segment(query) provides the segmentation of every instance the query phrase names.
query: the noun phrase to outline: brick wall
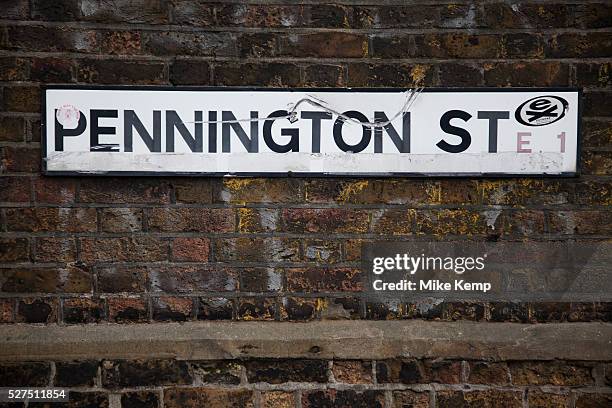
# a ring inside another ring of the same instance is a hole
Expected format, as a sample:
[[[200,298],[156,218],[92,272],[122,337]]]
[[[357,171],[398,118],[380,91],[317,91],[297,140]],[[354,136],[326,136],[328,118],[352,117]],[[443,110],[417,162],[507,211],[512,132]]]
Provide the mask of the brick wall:
[[[303,2],[285,1],[1,0],[0,16],[0,323],[46,324],[121,323],[126,325],[158,321],[237,320],[305,321],[335,319],[412,319],[531,323],[611,321],[612,303],[375,303],[364,299],[359,264],[361,242],[380,239],[563,240],[609,240],[612,234],[611,194],[612,146],[610,69],[612,52],[612,7],[609,2],[577,1],[502,2],[498,1],[371,1]],[[109,84],[303,86],[579,86],[585,90],[579,179],[465,179],[171,178],[43,177],[40,173],[40,86],[46,83]],[[570,406],[604,406],[569,392],[569,387],[594,384],[588,372],[570,384],[563,377],[580,369],[564,364],[541,365],[517,383],[512,364],[485,368],[482,381],[489,386],[464,395],[457,384],[470,383],[471,361],[443,363],[443,374],[427,373],[427,362],[404,366],[382,362],[315,362],[312,371],[303,360],[285,363],[307,387],[292,394],[268,392],[266,386],[253,393],[252,381],[275,384],[292,376],[269,362],[270,380],[249,369],[267,364],[221,362],[221,367],[234,367],[240,386],[196,398],[254,400],[261,406],[282,406],[286,398],[307,407],[312,395],[329,406],[357,398],[353,387],[335,387],[335,382],[365,381],[372,386],[358,387],[358,400],[410,406],[410,398],[442,406],[479,406],[479,399],[499,398],[504,392],[519,405],[543,406],[525,385],[552,386]],[[98,363],[85,363],[87,373],[95,371],[97,393],[111,376],[119,388],[143,385],[155,386],[155,392],[132,397],[158,400],[159,386],[183,384],[182,377],[123,384],[123,375],[138,377],[144,369],[105,361],[99,378]],[[154,362],[186,376],[185,383],[198,385],[209,381],[193,379],[196,363]],[[404,383],[402,375],[421,385],[409,391],[382,383]],[[164,392],[165,406],[189,394]],[[218,382],[234,384],[233,374],[224,374]],[[47,376],[61,376],[57,362]],[[430,383],[455,384],[438,388]]]

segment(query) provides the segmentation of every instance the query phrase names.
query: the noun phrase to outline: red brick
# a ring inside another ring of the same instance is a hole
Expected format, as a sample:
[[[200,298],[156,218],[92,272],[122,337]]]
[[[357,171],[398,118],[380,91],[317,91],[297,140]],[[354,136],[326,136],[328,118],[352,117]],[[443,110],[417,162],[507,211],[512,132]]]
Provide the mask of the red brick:
[[[509,371],[506,363],[486,362],[470,362],[470,367],[467,382],[471,384],[507,385],[510,381],[509,376]]]
[[[6,210],[7,230],[14,231],[41,232],[47,231],[70,232],[91,232],[96,231],[96,211],[92,208],[14,208]]]
[[[545,408],[554,406],[557,407],[565,407],[569,406],[570,396],[568,395],[547,393],[535,390],[532,391],[530,390],[527,395],[528,402],[528,406],[532,408]]]
[[[295,401],[293,393],[289,392],[281,391],[267,391],[262,393],[262,408],[291,408],[295,407]]]
[[[394,391],[392,395],[393,395],[393,408],[402,408],[406,407],[419,408],[430,408],[430,400],[429,393],[425,392],[418,392],[407,390],[405,391]]]
[[[107,237],[103,238],[81,238],[81,257],[84,262],[111,262],[130,261],[137,262],[142,261],[151,262],[167,260],[168,254],[168,242],[158,238],[147,236],[134,236],[130,237],[111,238]]]
[[[234,212],[230,209],[189,208],[155,208],[149,211],[148,223],[150,231],[175,232],[233,232],[235,227],[235,217]]]
[[[360,233],[367,232],[369,228],[369,215],[367,211],[361,210],[331,209],[314,209],[301,208],[297,209],[283,209],[282,214],[283,230],[290,232],[323,233]]]
[[[165,390],[164,395],[164,407],[171,408],[195,408],[204,406],[212,408],[237,407],[254,407],[254,398],[253,391],[239,388],[227,389],[208,388],[170,388]]]
[[[370,361],[350,360],[333,360],[332,372],[336,381],[336,382],[352,384],[370,384],[373,382],[372,375],[372,365]]]
[[[237,208],[238,224],[237,230],[241,233],[252,233],[276,231],[279,227],[279,209],[257,208]]]
[[[39,149],[35,148],[30,148],[5,146],[0,148],[0,174],[7,172],[17,172],[36,173],[41,170],[41,153]]]
[[[52,263],[59,262],[72,262],[76,261],[77,254],[76,247],[76,241],[72,238],[46,237],[36,238],[35,245],[35,262],[48,262]]]
[[[0,299],[0,323],[13,323],[15,320],[14,315],[15,317],[15,307],[16,301],[13,299]]]
[[[210,246],[210,240],[207,238],[174,238],[172,245],[172,250],[173,260],[180,261],[207,262],[209,258]]]
[[[594,383],[591,373],[591,368],[583,365],[578,365],[566,362],[557,361],[551,362],[513,362],[509,363],[512,381],[516,385],[542,385],[571,386],[584,386]]]
[[[141,45],[141,33],[137,31],[105,31],[100,34],[100,41],[101,51],[105,54],[120,54],[135,55],[142,54]]]
[[[0,202],[29,202],[31,193],[30,190],[30,177],[14,177],[4,176],[0,178]]]
[[[69,204],[75,202],[76,188],[76,180],[72,178],[39,177],[34,179],[33,180],[35,199],[36,203],[53,204]]]
[[[142,230],[143,210],[136,208],[108,208],[106,209],[102,209],[100,213],[100,229],[104,232],[137,232]]]
[[[109,317],[110,320],[116,322],[144,322],[148,321],[148,309],[147,300],[140,298],[108,298],[107,301],[108,305]]]

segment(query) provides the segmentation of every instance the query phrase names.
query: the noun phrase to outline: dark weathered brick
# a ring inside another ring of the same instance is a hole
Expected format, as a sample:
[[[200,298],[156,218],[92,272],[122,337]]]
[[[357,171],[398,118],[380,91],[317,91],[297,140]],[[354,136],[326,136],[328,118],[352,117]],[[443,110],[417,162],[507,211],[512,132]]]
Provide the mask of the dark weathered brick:
[[[263,382],[271,384],[279,384],[287,382],[314,382],[323,383],[327,382],[327,362],[323,360],[251,360],[245,362],[248,380],[252,383]]]
[[[199,304],[197,315],[198,320],[232,320],[234,313],[234,308],[233,303],[231,300],[224,298],[199,298],[198,302]]]
[[[149,63],[132,61],[116,60],[83,59],[78,61],[78,65],[76,75],[79,82],[107,84],[163,84],[167,82],[165,65],[162,63]]]
[[[368,57],[368,40],[364,35],[336,32],[322,32],[324,33],[302,34],[293,34],[289,36],[281,38],[281,51],[282,55],[297,57],[341,58],[344,57],[353,58]]]
[[[278,53],[278,35],[271,33],[244,33],[238,38],[237,43],[238,53],[239,57],[248,58],[275,57]]]
[[[189,363],[191,372],[198,382],[216,384],[238,385],[241,381],[241,371],[242,367],[239,363],[231,361],[195,361]]]
[[[585,117],[594,116],[612,116],[612,109],[608,102],[612,94],[612,92],[594,91],[590,91],[585,94],[585,98],[584,102],[583,111]]]
[[[592,393],[581,393],[577,395],[575,405],[576,408],[596,408],[608,406],[612,405],[612,394],[608,394],[600,393],[602,394]]]
[[[587,58],[608,57],[612,52],[612,33],[608,32],[589,32],[575,33],[573,32],[554,35],[547,41],[545,53],[548,57],[555,58]]]
[[[346,80],[343,66],[339,65],[326,65],[320,64],[318,65],[310,65],[304,68],[304,85],[308,87],[340,87],[346,85]]]
[[[0,117],[0,142],[20,142],[24,141],[25,133],[25,126],[23,118],[9,117]]]
[[[161,297],[153,299],[153,320],[160,321],[183,321],[190,320],[193,312],[193,300],[188,297],[184,298],[178,297]]]
[[[116,322],[147,322],[149,319],[148,304],[145,298],[131,298],[107,298],[109,320]]]
[[[445,63],[439,66],[440,85],[445,86],[479,86],[483,84],[483,69],[478,66],[465,64]]]
[[[171,408],[195,408],[204,406],[212,408],[237,407],[252,407],[254,403],[254,398],[253,391],[239,388],[227,389],[218,388],[170,388],[164,391],[164,407]]]
[[[244,63],[240,64],[235,62],[230,63],[225,62],[215,64],[214,71],[214,85],[223,86],[252,86],[256,85],[260,86],[279,87],[294,87],[299,85],[300,79],[300,69],[297,65],[288,63]]]
[[[172,243],[172,252],[173,260],[178,261],[184,261],[207,262],[209,258],[210,244],[210,240],[207,238],[175,238]]]
[[[213,25],[215,22],[215,4],[197,1],[197,2],[189,0],[177,0],[170,3],[171,9],[171,18],[173,23],[183,25],[193,25],[201,27],[205,27]]]
[[[160,402],[158,393],[154,391],[134,391],[132,392],[128,392],[121,394],[121,408],[158,408]]]
[[[340,261],[341,257],[341,241],[337,241],[318,239],[304,241],[304,259],[307,261],[312,261],[320,263],[325,263],[332,264]]]
[[[312,408],[324,406],[343,408],[381,408],[385,406],[385,397],[383,391],[372,390],[368,390],[360,392],[353,390],[339,390],[331,389],[322,391],[321,390],[307,391],[303,392],[302,397],[302,403],[304,407]]]
[[[38,81],[48,83],[66,83],[73,82],[73,73],[74,69],[72,61],[55,58],[36,58],[31,61],[29,78],[33,81]]]
[[[79,195],[79,201],[87,203],[97,203],[120,204],[134,203],[139,204],[168,204],[170,201],[170,185],[165,181],[160,181],[156,179],[148,179],[136,178],[132,179],[118,178],[91,178],[82,180]]]
[[[34,387],[43,387],[49,385],[49,383],[51,368],[49,363],[37,362],[17,362],[13,363],[9,362],[4,362],[0,364],[0,386],[5,387],[17,386],[20,387],[25,387],[29,386]]]
[[[574,63],[576,75],[576,85],[581,86],[604,87],[609,87],[612,83],[611,77],[612,73],[612,64],[608,62],[602,63]]]
[[[211,85],[210,65],[207,62],[201,61],[175,60],[170,67],[170,82],[175,85]]]
[[[23,238],[0,238],[0,262],[25,262],[29,260],[29,244],[27,239]]]
[[[54,298],[26,298],[18,301],[17,312],[17,322],[26,323],[53,323],[57,322],[58,301]]]
[[[66,324],[74,324],[97,323],[105,319],[106,315],[105,308],[105,303],[103,299],[91,298],[71,298],[63,300],[63,319]]]
[[[80,5],[81,19],[89,21],[94,21],[107,23],[112,22],[142,23],[157,24],[163,24],[168,22],[167,5],[165,1],[157,0],[152,1],[142,0],[116,0],[111,3],[95,0],[82,0]]]
[[[82,293],[91,291],[92,283],[91,275],[87,269],[74,265],[69,265],[61,268],[53,267],[22,267],[6,268],[0,269],[0,280],[1,290],[5,292],[30,293]]]
[[[429,393],[425,392],[418,392],[408,390],[404,391],[394,391],[392,395],[393,395],[393,407],[396,408],[412,407],[413,408],[426,408],[430,407],[430,398]]]
[[[361,291],[363,288],[363,279],[361,270],[352,268],[337,268],[313,267],[311,268],[295,268],[287,269],[286,274],[287,290],[297,292],[334,292],[338,291],[347,292]]]
[[[287,297],[282,299],[282,302],[280,310],[280,315],[282,320],[296,321],[307,321],[316,319],[318,314],[318,309],[322,303],[322,299],[311,298],[307,298]]]
[[[240,208],[237,210],[238,218],[238,223],[237,230],[241,233],[251,233],[276,231],[280,226],[280,212],[278,209],[258,208]]]
[[[485,64],[484,69],[484,76],[485,84],[491,86],[567,86],[569,83],[569,68],[567,64],[556,62],[521,62],[517,63],[503,63]]]
[[[352,63],[348,65],[348,80],[347,84],[351,86],[389,87],[389,86],[410,88],[420,86],[430,86],[434,84],[435,80],[435,70],[433,66],[428,64],[384,64]]]
[[[258,297],[246,297],[238,299],[238,313],[237,318],[240,320],[274,320],[276,315],[276,301],[274,298]]]
[[[27,79],[28,68],[28,64],[27,60],[22,58],[8,57],[0,57],[0,80],[7,81],[22,81]]]
[[[428,382],[428,377],[427,377],[422,363],[417,360],[384,360],[382,361],[378,361],[376,367],[376,375],[379,383],[398,383],[409,384],[424,383]]]
[[[56,362],[56,368],[55,377],[53,382],[54,386],[67,387],[74,387],[78,386],[89,387],[93,387],[97,376],[99,364],[97,361],[80,361],[76,362]]]
[[[263,28],[299,26],[305,23],[304,8],[287,5],[263,4],[222,4],[215,7],[217,20],[218,24],[222,26],[261,27]]]
[[[483,7],[483,12],[479,14],[479,19],[481,24],[486,27],[493,28],[563,28],[568,26],[572,10],[569,5],[561,4],[543,4],[533,3],[512,5],[501,2],[500,3],[486,4]]]
[[[282,290],[283,284],[283,276],[282,271],[272,268],[243,268],[240,272],[240,290],[246,292],[273,292]]]
[[[263,392],[261,396],[262,400],[262,407],[267,408],[291,408],[295,406],[295,400],[294,393],[290,392],[282,391],[266,391],[268,392]]]
[[[236,56],[236,50],[235,41],[231,34],[220,32],[179,32],[174,30],[161,32],[157,31],[147,31],[142,33],[142,48],[145,53],[158,56],[214,56],[225,57]]]
[[[299,261],[299,255],[300,241],[296,239],[270,238],[252,238],[240,237],[242,238],[222,239],[215,240],[215,259],[219,261],[277,262]]]
[[[146,267],[132,266],[134,267],[118,265],[118,266],[103,267],[96,270],[97,280],[97,287],[99,292],[104,293],[133,292],[145,292],[147,284],[147,271]]]
[[[237,272],[233,269],[222,266],[210,265],[203,264],[201,265],[179,266],[151,266],[149,273],[151,290],[156,292],[175,293],[188,293],[192,291],[233,291],[237,289],[238,285],[238,279]]]
[[[69,21],[78,18],[79,14],[79,2],[76,0],[61,0],[50,2],[43,0],[32,0],[31,5],[31,12],[32,18],[37,19],[51,21]]]

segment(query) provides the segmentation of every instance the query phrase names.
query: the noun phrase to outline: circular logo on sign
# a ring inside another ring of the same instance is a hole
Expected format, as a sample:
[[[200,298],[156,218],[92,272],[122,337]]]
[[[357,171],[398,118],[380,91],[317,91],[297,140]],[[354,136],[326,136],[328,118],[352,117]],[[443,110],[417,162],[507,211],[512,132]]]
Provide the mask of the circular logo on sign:
[[[58,121],[64,128],[69,129],[76,128],[78,125],[80,114],[79,110],[75,107],[69,104],[65,104],[60,107],[57,111],[56,116]]]
[[[565,114],[568,108],[568,102],[564,99],[557,96],[548,95],[546,96],[541,96],[530,99],[525,102],[518,107],[515,113],[515,117],[518,122],[527,126],[544,126],[556,122],[565,116]]]

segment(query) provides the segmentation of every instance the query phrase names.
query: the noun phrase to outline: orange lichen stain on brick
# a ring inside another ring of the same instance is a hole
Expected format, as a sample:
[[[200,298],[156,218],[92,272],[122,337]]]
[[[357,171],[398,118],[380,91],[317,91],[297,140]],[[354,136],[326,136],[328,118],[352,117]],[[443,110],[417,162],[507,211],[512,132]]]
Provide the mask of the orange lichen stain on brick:
[[[253,226],[255,219],[254,210],[250,208],[238,208],[238,219],[239,217],[238,226],[238,232],[246,232]]]
[[[415,85],[418,85],[422,83],[426,75],[426,74],[430,67],[426,65],[415,65],[411,70],[410,75]]]
[[[344,202],[348,201],[352,197],[362,191],[368,186],[369,182],[366,180],[361,180],[363,181],[352,182],[345,185],[343,187],[336,199],[337,201]]]
[[[317,298],[315,302],[315,310],[318,312],[326,310],[328,308],[329,304],[328,300],[326,299],[321,298]]]
[[[430,184],[426,186],[427,201],[431,204],[441,204],[442,202],[442,188],[440,183],[433,183],[435,184]]]
[[[362,51],[363,57],[368,57],[369,49],[369,47],[368,40],[364,40],[362,43]]]

